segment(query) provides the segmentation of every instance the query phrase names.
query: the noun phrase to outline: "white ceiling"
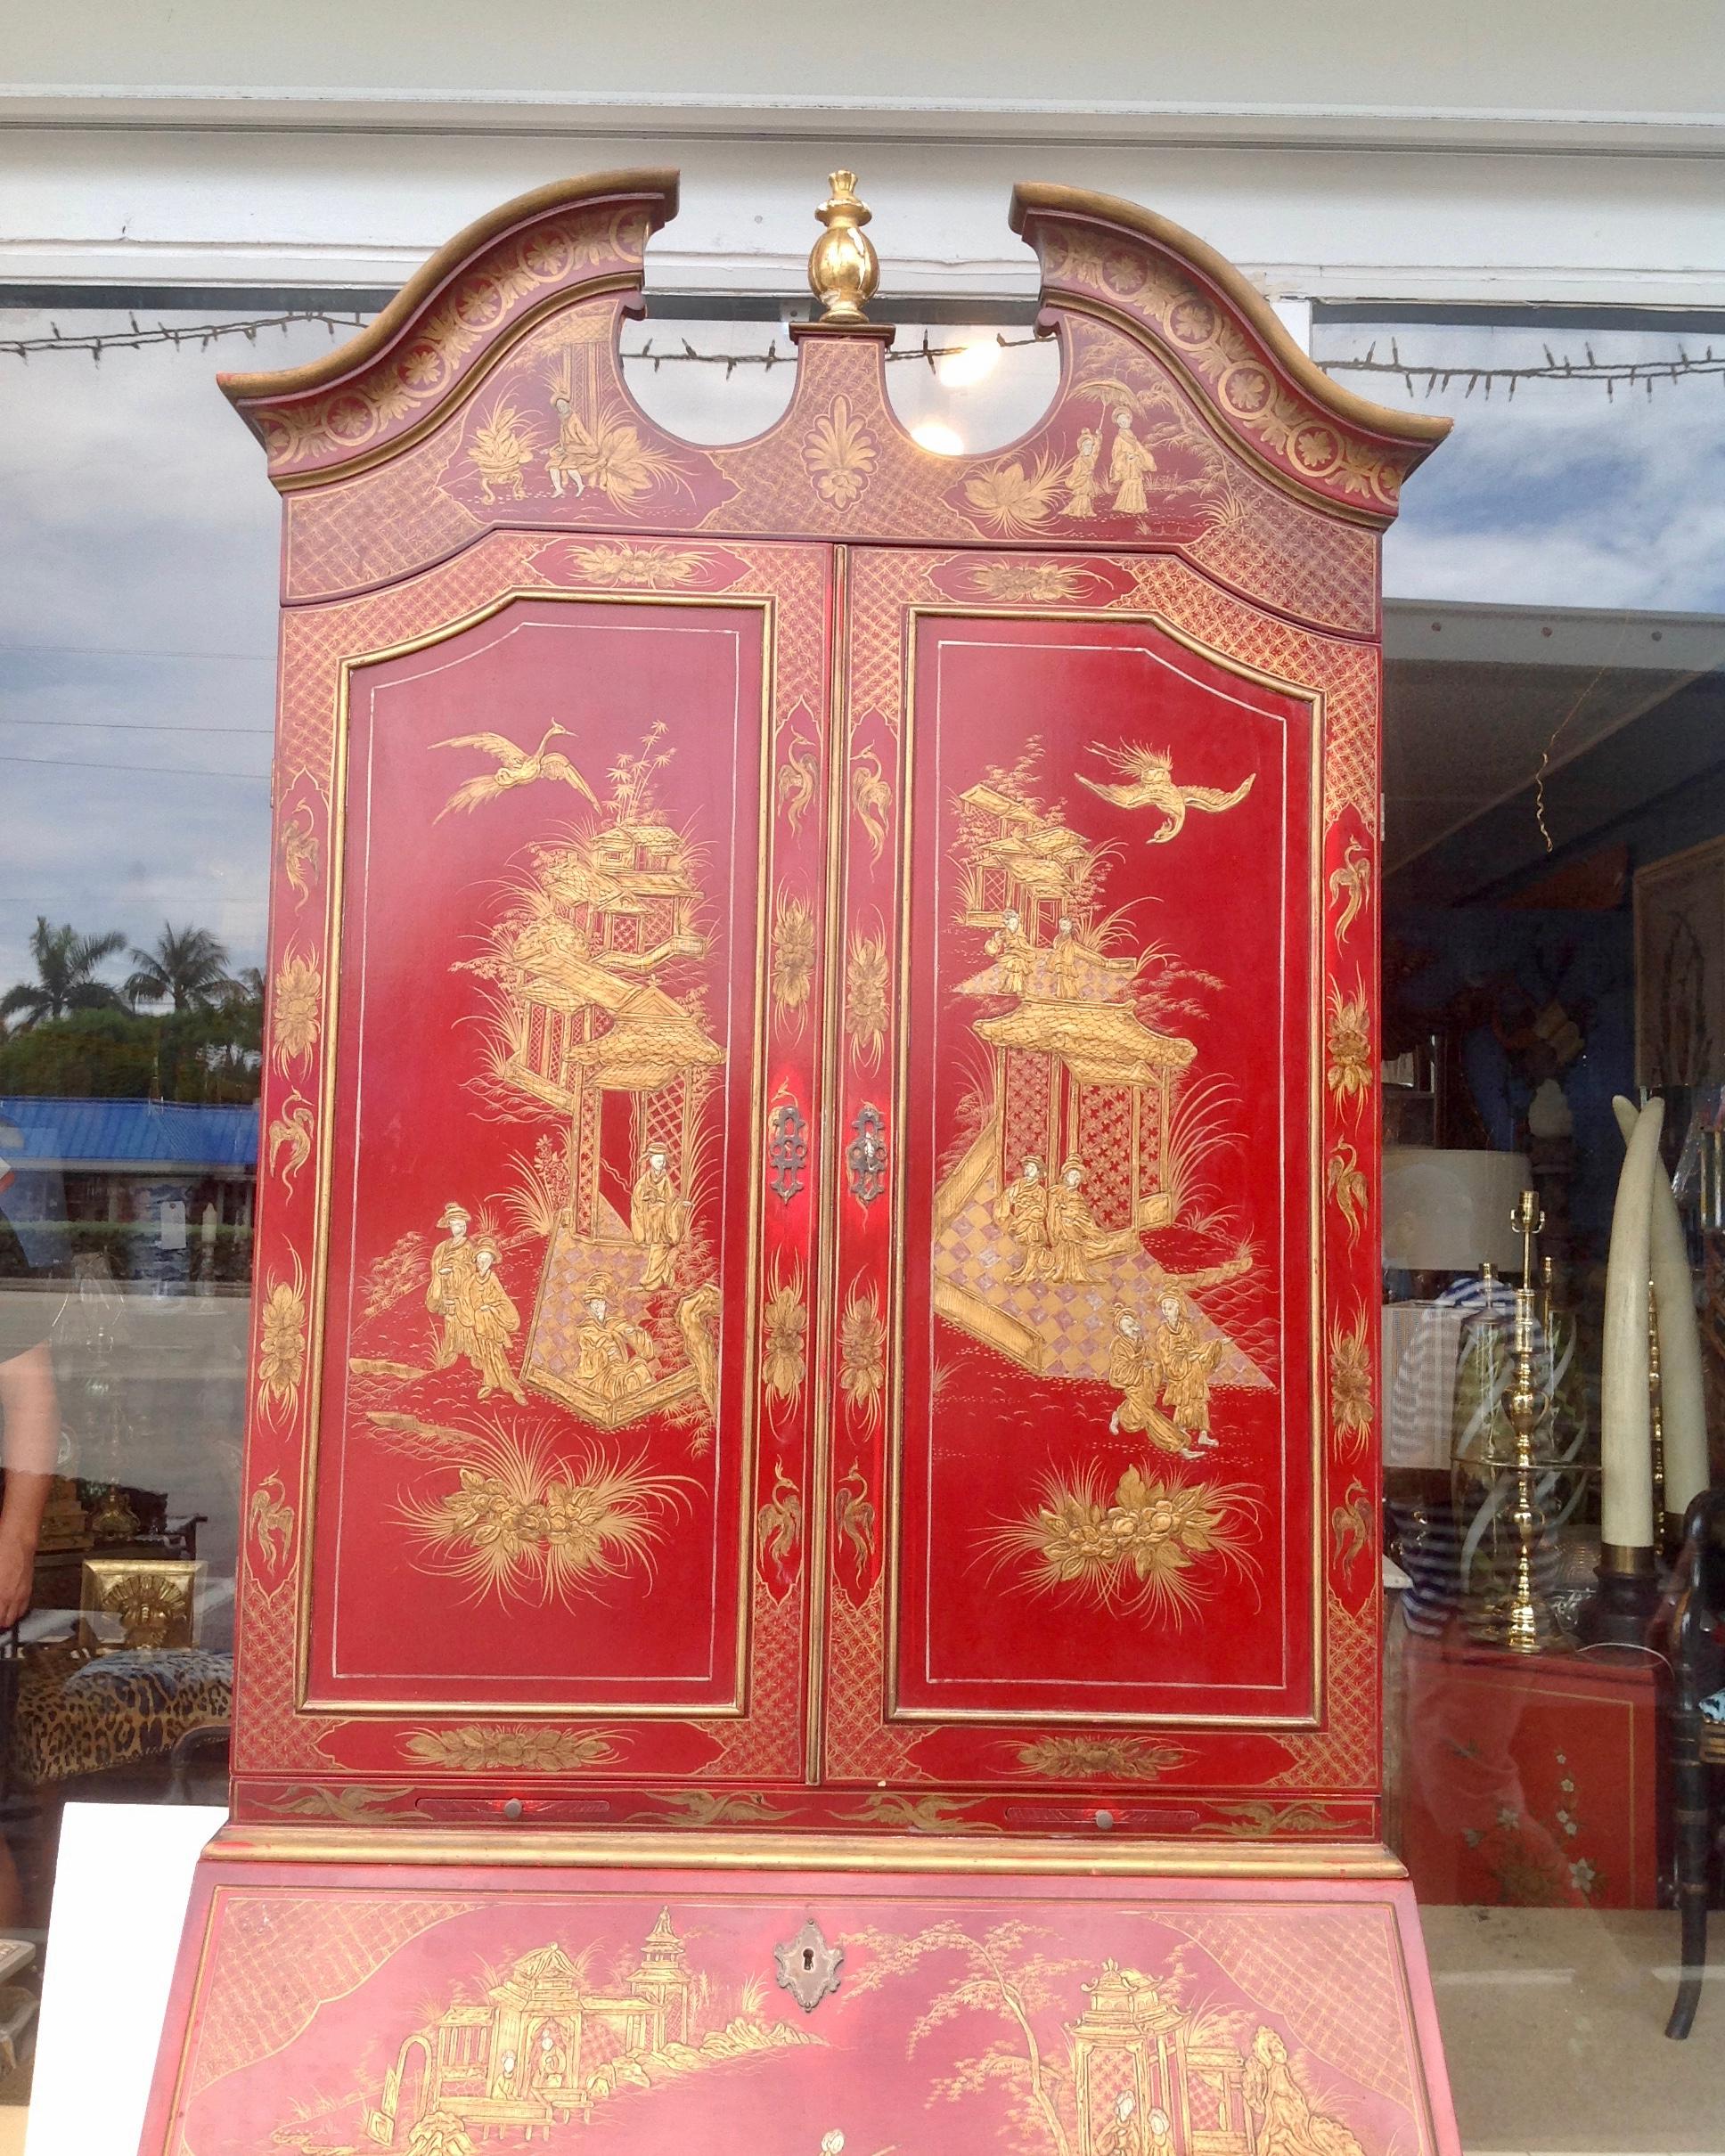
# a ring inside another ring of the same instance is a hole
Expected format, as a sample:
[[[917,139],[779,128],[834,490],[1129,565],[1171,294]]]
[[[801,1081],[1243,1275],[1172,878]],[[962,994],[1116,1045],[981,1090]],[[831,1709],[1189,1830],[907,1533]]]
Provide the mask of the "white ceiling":
[[[1658,705],[1688,681],[1725,666],[1725,618],[1711,616],[1399,602],[1386,604],[1385,625],[1385,872],[1387,877],[1533,781],[1546,756],[1548,775]]]

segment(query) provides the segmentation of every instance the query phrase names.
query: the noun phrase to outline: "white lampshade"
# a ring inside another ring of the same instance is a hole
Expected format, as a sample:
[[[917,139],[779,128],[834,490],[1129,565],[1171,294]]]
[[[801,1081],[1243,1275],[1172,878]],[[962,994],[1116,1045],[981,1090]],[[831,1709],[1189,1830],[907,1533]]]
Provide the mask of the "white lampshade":
[[[1488,1261],[1502,1274],[1521,1270],[1521,1242],[1510,1223],[1522,1191],[1532,1188],[1528,1158],[1517,1153],[1424,1147],[1386,1147],[1383,1158],[1383,1254],[1386,1265],[1412,1271],[1471,1271]]]

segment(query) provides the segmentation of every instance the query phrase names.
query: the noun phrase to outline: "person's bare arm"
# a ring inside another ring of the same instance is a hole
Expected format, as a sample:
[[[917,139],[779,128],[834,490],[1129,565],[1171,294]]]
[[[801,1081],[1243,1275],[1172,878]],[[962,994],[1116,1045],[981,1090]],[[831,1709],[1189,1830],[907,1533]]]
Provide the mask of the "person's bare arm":
[[[4,1499],[0,1509],[0,1629],[18,1622],[28,1611],[31,1600],[35,1556],[58,1450],[59,1409],[49,1343],[43,1341],[0,1365],[0,1428],[4,1429]]]

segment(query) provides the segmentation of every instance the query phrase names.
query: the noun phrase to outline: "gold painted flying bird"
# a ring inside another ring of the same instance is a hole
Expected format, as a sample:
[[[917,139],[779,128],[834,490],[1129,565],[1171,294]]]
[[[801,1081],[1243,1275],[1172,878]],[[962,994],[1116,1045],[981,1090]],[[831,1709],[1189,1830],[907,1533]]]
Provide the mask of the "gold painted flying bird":
[[[438,747],[470,747],[480,749],[498,761],[498,770],[468,780],[452,795],[436,821],[455,810],[470,811],[515,788],[527,785],[544,777],[571,785],[596,808],[601,805],[590,785],[566,755],[558,751],[548,751],[550,743],[558,737],[572,738],[569,730],[554,722],[543,736],[536,750],[529,754],[499,733],[485,732],[454,738],[434,745]]]
[[[1124,809],[1157,808],[1165,821],[1147,839],[1146,844],[1167,843],[1180,833],[1190,810],[1215,814],[1239,804],[1251,790],[1256,774],[1251,774],[1233,790],[1178,784],[1172,776],[1172,753],[1137,747],[1122,748],[1098,748],[1098,752],[1121,773],[1125,784],[1104,783],[1075,773],[1087,789]]]

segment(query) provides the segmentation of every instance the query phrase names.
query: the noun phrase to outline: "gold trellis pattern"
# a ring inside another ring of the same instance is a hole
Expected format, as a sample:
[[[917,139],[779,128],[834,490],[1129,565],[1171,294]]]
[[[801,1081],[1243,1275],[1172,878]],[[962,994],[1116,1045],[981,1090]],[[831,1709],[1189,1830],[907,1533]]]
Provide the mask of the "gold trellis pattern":
[[[412,1940],[477,1906],[472,1901],[380,1896],[292,1896],[265,1891],[224,1895],[217,1905],[223,1932],[222,1981],[205,1995],[192,2092],[201,2091],[247,2066],[282,2051],[306,2028],[326,2000],[350,1993]]]

